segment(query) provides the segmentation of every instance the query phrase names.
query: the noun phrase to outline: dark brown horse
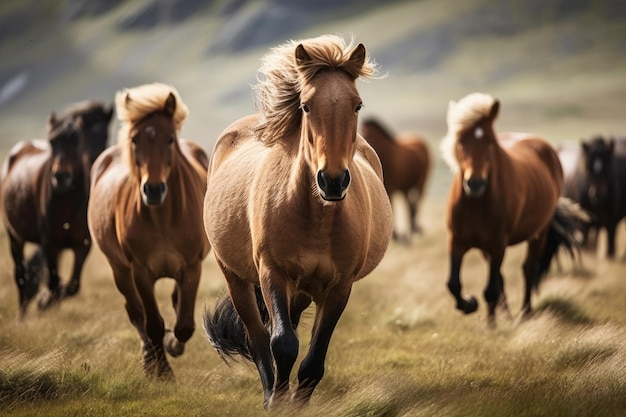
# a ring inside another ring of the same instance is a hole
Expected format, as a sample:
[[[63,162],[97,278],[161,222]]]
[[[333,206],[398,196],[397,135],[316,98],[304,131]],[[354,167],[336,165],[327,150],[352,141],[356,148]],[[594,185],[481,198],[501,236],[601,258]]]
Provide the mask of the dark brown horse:
[[[411,233],[417,233],[421,231],[417,217],[418,211],[423,197],[431,163],[430,153],[426,142],[423,137],[412,132],[405,132],[398,135],[394,135],[376,119],[370,118],[363,121],[361,125],[361,134],[376,151],[380,159],[383,171],[384,184],[390,199],[395,192],[400,192],[408,204],[409,212],[409,238]],[[398,239],[398,234],[394,227],[394,239]]]
[[[203,229],[202,208],[206,184],[208,157],[200,147],[189,141],[179,138],[179,133],[188,112],[186,107],[173,87],[156,83],[118,92],[116,96],[116,111],[121,123],[117,145],[108,148],[93,164],[91,179],[91,195],[88,208],[89,227],[95,240],[110,264],[117,288],[126,299],[126,308],[130,321],[138,331],[142,344],[144,369],[147,374],[167,379],[174,377],[165,352],[175,357],[183,353],[185,344],[195,331],[194,312],[196,295],[201,273],[201,263],[209,251],[209,244]],[[163,277],[173,278],[177,283],[171,299],[177,316],[173,331],[166,330],[155,299],[154,290],[155,281]]]
[[[2,219],[10,240],[11,253],[15,266],[15,277],[19,292],[20,317],[24,316],[29,302],[38,292],[39,282],[24,262],[24,245],[29,242],[40,245],[40,255],[48,271],[48,291],[39,301],[40,308],[45,308],[55,301],[78,293],[82,266],[92,246],[86,219],[86,211],[88,196],[89,161],[83,150],[82,119],[71,117],[58,120],[53,112],[49,119],[47,141],[38,140],[20,142],[13,147],[4,163],[1,174],[1,205]],[[65,287],[61,284],[57,269],[59,255],[63,249],[71,249],[74,254],[74,264],[71,278]]]
[[[615,257],[615,242],[617,226],[626,215],[626,156],[624,143],[614,138],[605,138],[601,136],[595,136],[576,145],[563,144],[558,150],[559,156],[564,166],[571,165],[571,169],[565,171],[565,182],[564,195],[569,198],[579,203],[582,208],[588,212],[591,218],[589,224],[584,226],[585,242],[586,246],[595,249],[596,239],[587,240],[589,233],[596,233],[603,228],[607,231],[607,257],[611,258]]]
[[[65,119],[72,119],[80,117],[81,121],[83,140],[81,146],[82,152],[87,154],[89,165],[89,169],[99,154],[107,147],[109,135],[109,125],[111,121],[113,113],[113,106],[94,100],[89,100],[76,103],[69,106],[59,115],[58,120]],[[26,262],[26,276],[29,281],[28,285],[35,289],[39,282],[44,282],[49,276],[43,251],[39,245],[35,252]],[[80,281],[71,281],[68,287],[67,295],[72,295],[78,292]],[[86,203],[82,206],[86,211]],[[86,216],[84,216],[84,223],[86,220]],[[85,223],[84,230],[87,230]]]
[[[472,93],[456,103],[451,100],[447,116],[448,132],[442,144],[444,157],[455,173],[448,200],[447,215],[451,272],[447,286],[457,302],[457,308],[467,314],[477,310],[477,300],[473,297],[466,299],[461,295],[460,268],[464,254],[472,248],[480,249],[490,265],[489,280],[483,296],[488,304],[488,320],[494,325],[496,307],[500,304],[508,310],[500,268],[507,247],[526,241],[528,245],[528,252],[523,267],[525,290],[522,310],[525,316],[531,312],[531,291],[536,289],[540,279],[548,270],[552,259],[560,244],[571,251],[579,245],[574,236],[576,213],[570,201],[560,199],[563,183],[563,173],[557,154],[550,144],[541,138],[528,134],[496,134],[493,125],[499,109],[499,101],[486,94]]]
[[[347,303],[353,284],[371,272],[381,260],[388,246],[392,231],[391,207],[382,182],[382,170],[375,152],[357,132],[358,114],[362,104],[355,82],[358,77],[372,75],[375,68],[368,60],[362,43],[353,48],[337,36],[325,36],[297,42],[292,41],[273,49],[264,59],[260,72],[266,77],[256,87],[263,112],[239,120],[228,127],[217,141],[212,155],[204,211],[206,231],[228,285],[230,296],[221,300],[214,311],[205,315],[205,327],[210,341],[221,355],[240,354],[256,363],[262,383],[266,408],[288,400],[290,375],[298,355],[299,343],[295,330],[304,309],[314,302],[316,310],[309,349],[298,370],[298,386],[293,399],[299,404],[307,403],[324,373],[325,358],[334,329]]]

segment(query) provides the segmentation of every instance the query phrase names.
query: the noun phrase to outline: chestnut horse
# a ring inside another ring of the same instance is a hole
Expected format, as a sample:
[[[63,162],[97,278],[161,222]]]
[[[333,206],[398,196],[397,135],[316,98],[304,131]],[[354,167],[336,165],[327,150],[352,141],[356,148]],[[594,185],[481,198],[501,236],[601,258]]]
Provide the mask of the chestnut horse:
[[[508,310],[500,268],[507,247],[526,241],[529,249],[523,266],[525,289],[522,311],[525,317],[531,312],[531,291],[537,288],[540,278],[547,273],[552,259],[560,245],[572,252],[579,247],[574,235],[578,212],[570,200],[560,199],[563,183],[563,174],[557,153],[546,140],[531,134],[496,134],[493,125],[499,109],[499,101],[486,94],[472,93],[458,102],[450,101],[447,118],[448,132],[442,143],[444,158],[455,173],[451,187],[447,207],[448,241],[451,268],[448,287],[457,302],[457,308],[467,314],[477,310],[477,302],[474,297],[464,298],[461,293],[460,268],[464,254],[472,248],[480,249],[490,265],[489,280],[483,296],[487,302],[489,324],[495,324],[495,308],[499,303]]]
[[[230,296],[222,299],[214,311],[205,313],[204,322],[208,338],[222,357],[240,354],[256,363],[263,388],[265,409],[288,400],[290,374],[298,355],[299,343],[295,330],[304,309],[314,302],[316,310],[309,349],[299,368],[294,402],[305,405],[323,376],[325,358],[334,329],[346,305],[354,282],[369,274],[381,260],[391,239],[392,227],[391,207],[382,182],[382,169],[376,153],[357,132],[358,113],[362,106],[355,80],[374,75],[375,67],[368,59],[364,45],[346,45],[341,37],[327,35],[298,42],[291,41],[275,48],[264,57],[260,72],[265,77],[255,86],[262,113],[245,117],[228,126],[216,143],[211,158],[204,208],[205,227],[217,261],[227,281]],[[254,291],[260,291],[258,302]]]
[[[368,118],[361,123],[360,133],[376,151],[380,159],[382,167],[385,188],[391,200],[393,192],[400,192],[408,205],[409,211],[409,229],[408,239],[412,233],[419,233],[421,229],[418,222],[417,215],[420,204],[423,197],[430,169],[431,160],[428,147],[424,138],[412,132],[404,132],[395,136],[375,118]],[[398,239],[398,235],[394,227],[393,239]]]
[[[9,238],[15,278],[19,293],[19,310],[20,318],[24,317],[29,303],[37,294],[39,289],[39,276],[24,261],[24,247],[27,242],[39,245],[38,263],[45,264],[48,271],[48,292],[43,294],[39,301],[39,308],[44,308],[64,297],[78,293],[81,270],[92,245],[87,227],[86,214],[88,191],[89,163],[83,150],[82,119],[71,117],[60,119],[53,113],[49,116],[47,140],[21,141],[10,150],[0,173],[1,187],[0,199],[2,220]],[[74,263],[71,278],[65,287],[61,284],[57,269],[58,258],[63,249],[71,249],[74,254]]]
[[[88,224],[95,241],[106,257],[112,269],[116,286],[126,299],[126,308],[130,321],[138,331],[142,344],[144,370],[149,375],[167,379],[174,377],[164,351],[175,357],[183,353],[185,343],[194,333],[194,305],[201,272],[201,263],[210,248],[203,229],[202,216],[202,202],[206,188],[206,173],[208,158],[204,151],[193,142],[177,138],[188,111],[174,87],[156,83],[121,91],[116,94],[116,111],[121,124],[117,144],[107,149],[95,162],[91,174],[91,195],[88,208]],[[154,294],[155,281],[162,277],[172,277],[177,282],[171,299],[177,316],[173,332],[165,329]]]

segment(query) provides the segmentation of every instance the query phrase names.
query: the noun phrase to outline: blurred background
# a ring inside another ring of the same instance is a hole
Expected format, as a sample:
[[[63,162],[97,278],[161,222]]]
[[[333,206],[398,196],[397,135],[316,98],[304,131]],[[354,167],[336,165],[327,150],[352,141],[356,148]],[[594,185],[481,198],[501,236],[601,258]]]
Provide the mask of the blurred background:
[[[290,39],[301,39],[331,32],[364,43],[385,77],[357,84],[365,102],[363,116],[376,116],[394,131],[413,130],[427,137],[434,153],[439,139],[446,133],[445,118],[448,101],[478,90],[498,97],[503,106],[495,129],[537,132],[554,142],[577,140],[596,134],[626,135],[626,2],[622,0],[389,0],[92,0],[7,0],[0,4],[0,153],[2,158],[16,141],[44,136],[47,115],[77,101],[94,98],[112,103],[116,90],[156,81],[175,85],[191,112],[182,134],[210,151],[221,131],[234,120],[255,111],[252,91],[261,57],[273,46]],[[433,194],[445,193],[449,182],[440,161],[430,188]],[[115,142],[117,123],[111,125],[110,142]]]

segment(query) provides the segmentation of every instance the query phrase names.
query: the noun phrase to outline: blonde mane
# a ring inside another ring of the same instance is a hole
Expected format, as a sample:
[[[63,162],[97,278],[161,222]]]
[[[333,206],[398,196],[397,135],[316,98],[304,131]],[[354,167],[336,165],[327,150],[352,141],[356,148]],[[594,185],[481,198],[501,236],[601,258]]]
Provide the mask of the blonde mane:
[[[319,71],[327,69],[341,69],[355,78],[361,77],[370,78],[375,75],[377,68],[374,62],[367,57],[362,67],[356,67],[352,65],[349,59],[354,47],[354,40],[347,45],[342,37],[332,35],[325,35],[319,37],[296,41],[292,40],[273,48],[263,58],[256,84],[252,89],[256,91],[257,109],[264,117],[264,121],[258,128],[257,132],[260,139],[270,146],[299,128],[301,120],[301,115],[299,110],[302,87],[316,75]],[[306,51],[312,59],[312,63],[303,69],[298,68],[295,58],[295,51],[299,44],[303,45]]]
[[[450,101],[447,116],[447,122],[448,130],[441,143],[440,148],[443,158],[453,173],[456,173],[459,169],[455,154],[455,147],[460,134],[465,130],[471,127],[479,120],[484,117],[488,116],[495,101],[493,97],[487,94],[481,93],[471,93],[463,98],[458,102]]]
[[[123,157],[133,173],[136,168],[132,161],[131,154],[132,150],[130,144],[130,131],[133,125],[152,113],[164,110],[165,103],[170,93],[173,94],[176,100],[176,108],[172,120],[178,135],[188,114],[188,109],[175,88],[166,84],[156,83],[152,83],[117,92],[115,97],[116,111],[117,116],[121,124],[118,134],[118,142],[122,147]]]

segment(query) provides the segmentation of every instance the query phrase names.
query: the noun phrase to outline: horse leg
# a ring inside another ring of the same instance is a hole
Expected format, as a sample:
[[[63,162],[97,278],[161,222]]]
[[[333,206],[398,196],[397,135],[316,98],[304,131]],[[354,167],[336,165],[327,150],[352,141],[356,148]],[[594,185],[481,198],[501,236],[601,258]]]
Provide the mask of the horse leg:
[[[611,222],[607,227],[607,257],[611,259],[615,258],[615,240],[616,230],[617,224],[614,224],[614,222]]]
[[[539,271],[540,267],[539,262],[546,243],[547,235],[546,231],[539,236],[533,239],[529,240],[526,259],[523,265],[523,272],[525,280],[525,290],[522,308],[522,317],[525,318],[529,317],[531,313],[531,297],[533,289],[536,289],[539,281]]]
[[[91,248],[91,239],[86,239],[85,241],[76,243],[73,248],[74,256],[74,261],[72,274],[68,283],[63,289],[62,294],[65,297],[69,297],[77,294],[80,288],[80,280],[83,266]]]
[[[176,322],[173,333],[171,330],[166,330],[164,341],[164,345],[167,352],[174,357],[180,356],[184,352],[185,344],[191,337],[195,330],[194,315],[196,296],[201,274],[201,262],[195,264],[188,267],[177,282],[176,288],[172,296],[172,298],[176,311]]]
[[[154,294],[154,280],[150,273],[144,267],[137,265],[133,265],[132,272],[135,285],[140,298],[143,304],[145,333],[146,333],[148,343],[144,345],[144,369],[147,375],[155,376],[164,380],[169,380],[174,378],[173,372],[167,360],[163,344],[165,329],[163,318],[160,314]]]
[[[24,243],[20,241],[9,232],[10,246],[11,253],[14,263],[14,276],[18,288],[19,302],[19,318],[22,319],[25,315],[29,301],[37,294],[37,286],[31,285],[31,277],[26,272],[23,253],[24,247]]]
[[[320,302],[316,302],[317,308],[310,346],[306,356],[300,365],[298,373],[298,387],[294,397],[294,402],[299,405],[305,405],[309,402],[314,390],[323,377],[325,360],[330,340],[337,323],[343,312],[350,296],[351,288],[351,282],[346,284],[332,288]]]
[[[495,310],[498,305],[502,305],[508,312],[508,306],[504,292],[503,278],[500,271],[501,266],[504,256],[504,249],[488,253],[484,253],[485,257],[489,260],[490,266],[490,270],[488,284],[484,292],[484,297],[488,305],[488,322],[491,327],[495,326]]]
[[[418,218],[419,205],[421,197],[421,191],[417,188],[413,188],[407,192],[407,198],[409,209],[410,222],[411,232],[419,234],[423,231],[419,225]]]
[[[312,300],[309,296],[303,293],[298,293],[291,299],[291,313],[290,315],[292,327],[295,331],[299,323],[302,314],[307,307],[311,304]]]
[[[264,408],[267,409],[269,404],[274,382],[274,368],[271,355],[269,334],[262,320],[257,304],[255,292],[253,284],[243,280],[229,269],[217,258],[218,264],[224,275],[228,285],[230,297],[234,307],[242,321],[247,335],[249,352],[259,372],[264,394]]]
[[[38,301],[38,307],[40,310],[44,310],[50,307],[54,303],[62,298],[62,290],[58,273],[58,261],[60,253],[60,250],[42,242],[42,247],[44,256],[48,270],[48,291],[44,293]]]
[[[299,347],[299,342],[292,326],[289,301],[293,290],[291,284],[282,273],[261,263],[259,269],[260,285],[264,300],[267,307],[271,322],[271,332],[270,345],[276,371],[273,392],[270,398],[269,407],[284,401],[289,391],[289,380],[291,372],[297,358]]]
[[[454,297],[457,303],[456,308],[467,314],[473,313],[477,310],[478,304],[476,299],[473,295],[468,299],[464,298],[461,293],[462,288],[460,281],[460,269],[463,257],[467,249],[465,249],[452,244],[452,248],[450,258],[450,274],[448,282],[448,289]]]
[[[142,344],[142,349],[145,350],[145,346],[149,345],[149,341],[145,329],[145,323],[143,303],[139,296],[132,278],[132,272],[130,268],[126,266],[111,263],[115,283],[118,290],[125,298],[125,308],[131,324],[135,327],[140,337]]]

